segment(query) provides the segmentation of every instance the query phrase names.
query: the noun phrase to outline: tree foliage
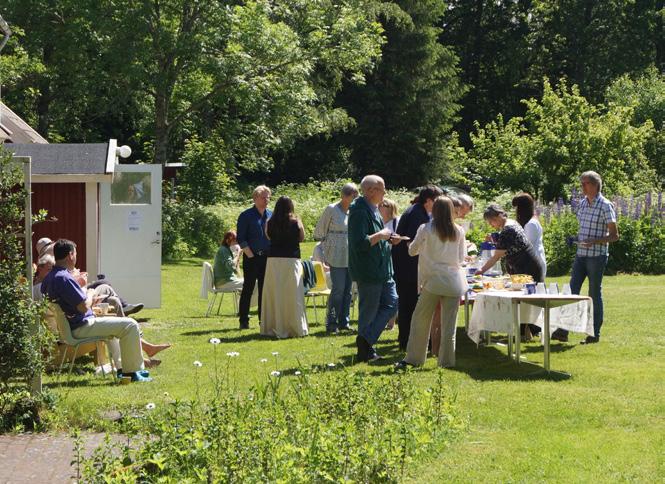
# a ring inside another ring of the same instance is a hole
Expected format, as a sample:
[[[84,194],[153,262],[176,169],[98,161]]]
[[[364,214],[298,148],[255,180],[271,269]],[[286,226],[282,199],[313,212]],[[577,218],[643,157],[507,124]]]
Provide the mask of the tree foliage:
[[[591,104],[581,95],[577,86],[568,87],[564,80],[555,89],[545,80],[542,98],[525,100],[526,112],[525,117],[515,117],[505,122],[501,116],[483,127],[477,126],[477,131],[471,135],[472,147],[468,152],[467,167],[480,183],[478,189],[486,193],[497,193],[505,189],[513,191],[526,190],[546,201],[550,201],[562,195],[569,195],[570,183],[584,170],[594,170],[602,174],[604,181],[604,191],[609,194],[627,193],[632,190],[643,192],[654,187],[656,177],[645,156],[645,148],[654,130],[650,120],[639,126],[631,126],[632,108],[618,106],[605,110]]]

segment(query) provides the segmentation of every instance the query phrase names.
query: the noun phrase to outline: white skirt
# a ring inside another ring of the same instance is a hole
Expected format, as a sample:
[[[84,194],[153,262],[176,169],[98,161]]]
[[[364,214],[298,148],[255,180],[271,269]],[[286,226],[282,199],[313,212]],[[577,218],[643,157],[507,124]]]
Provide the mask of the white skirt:
[[[260,333],[264,335],[275,336],[279,338],[300,337],[308,334],[308,329],[305,311],[303,275],[302,262],[297,258],[288,258],[268,257],[267,262],[262,297],[261,320]]]

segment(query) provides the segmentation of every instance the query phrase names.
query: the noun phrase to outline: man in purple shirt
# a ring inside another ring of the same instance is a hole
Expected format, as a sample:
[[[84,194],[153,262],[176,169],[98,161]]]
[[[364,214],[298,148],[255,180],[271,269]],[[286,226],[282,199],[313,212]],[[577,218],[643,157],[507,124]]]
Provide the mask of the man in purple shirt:
[[[84,292],[70,272],[76,267],[76,243],[65,239],[60,239],[55,242],[53,249],[56,264],[42,282],[41,291],[44,296],[61,307],[70,325],[72,335],[76,338],[81,339],[100,336],[118,338],[119,342],[122,368],[118,368],[119,375],[130,376],[133,381],[151,381],[143,365],[143,359],[141,351],[140,334],[138,323],[134,319],[125,317],[95,317],[91,309],[93,303],[93,290]]]

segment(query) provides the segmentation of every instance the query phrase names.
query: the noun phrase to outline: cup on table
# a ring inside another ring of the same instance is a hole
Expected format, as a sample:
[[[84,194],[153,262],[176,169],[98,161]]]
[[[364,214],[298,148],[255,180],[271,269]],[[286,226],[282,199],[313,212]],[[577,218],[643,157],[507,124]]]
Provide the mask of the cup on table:
[[[563,284],[563,285],[561,293],[564,295],[569,295],[573,292],[571,292],[570,284],[567,283]]]
[[[534,283],[528,283],[524,285],[527,291],[527,294],[535,294],[536,292],[536,284]]]
[[[109,307],[109,303],[99,303],[94,307],[97,308],[101,316],[106,315],[108,312]]]
[[[535,293],[538,294],[546,294],[547,291],[546,290],[545,284],[542,282],[540,282],[536,284],[536,288]]]
[[[549,284],[548,293],[551,294],[557,295],[559,294],[559,290],[558,283],[554,282]]]

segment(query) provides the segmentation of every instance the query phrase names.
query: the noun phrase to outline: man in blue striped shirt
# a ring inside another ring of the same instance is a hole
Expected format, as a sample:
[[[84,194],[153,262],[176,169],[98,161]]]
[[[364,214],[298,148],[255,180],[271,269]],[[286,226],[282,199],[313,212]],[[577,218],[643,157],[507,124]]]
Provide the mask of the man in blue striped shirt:
[[[581,201],[577,213],[579,224],[577,253],[573,264],[570,283],[572,294],[579,294],[584,281],[587,277],[589,281],[589,296],[593,299],[594,336],[588,336],[581,344],[587,344],[598,343],[600,336],[600,331],[603,321],[602,281],[608,258],[608,244],[619,240],[616,215],[613,204],[601,194],[602,180],[599,174],[593,171],[585,171],[580,177],[582,188],[585,198]],[[567,340],[567,333],[561,333],[552,336],[558,339]]]

